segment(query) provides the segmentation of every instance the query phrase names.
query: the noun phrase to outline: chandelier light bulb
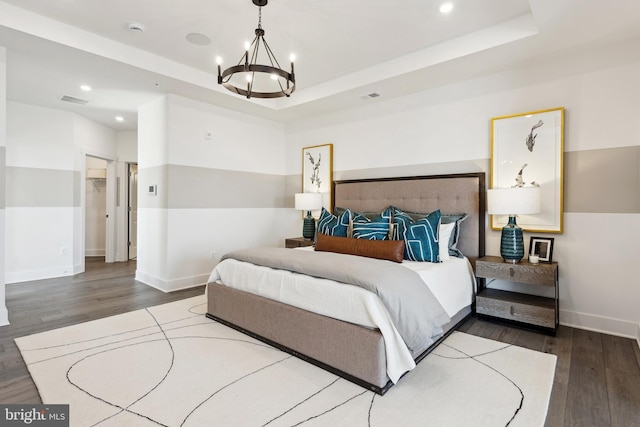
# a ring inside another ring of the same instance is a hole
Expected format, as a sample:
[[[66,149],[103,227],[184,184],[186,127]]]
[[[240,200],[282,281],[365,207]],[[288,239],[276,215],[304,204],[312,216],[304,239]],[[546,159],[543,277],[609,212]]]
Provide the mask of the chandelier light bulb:
[[[296,58],[296,55],[293,53],[291,53],[289,58],[290,60],[290,62],[294,62]]]
[[[252,78],[250,74],[247,74],[246,76],[246,80],[247,82],[251,82]]]
[[[216,56],[215,60],[217,65],[221,65],[223,61],[221,56]]]
[[[248,51],[250,49],[251,45],[251,43],[247,41],[246,40],[244,45],[245,51]]]

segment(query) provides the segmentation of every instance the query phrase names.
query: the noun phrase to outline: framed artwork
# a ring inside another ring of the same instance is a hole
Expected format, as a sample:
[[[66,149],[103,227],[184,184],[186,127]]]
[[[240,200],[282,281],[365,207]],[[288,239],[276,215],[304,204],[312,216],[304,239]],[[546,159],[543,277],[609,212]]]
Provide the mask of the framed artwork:
[[[540,260],[544,262],[552,262],[552,258],[554,238],[540,237],[533,237],[533,235],[530,239],[529,255],[538,255]]]
[[[550,233],[563,233],[563,195],[564,107],[492,118],[491,161],[491,175],[489,188],[527,187],[540,186],[541,212],[534,215],[518,215],[517,224],[526,231],[536,231]],[[491,215],[491,229],[500,230],[508,221],[508,215]]]
[[[332,213],[332,199],[331,195],[333,178],[332,169],[333,169],[332,158],[333,144],[325,144],[302,148],[302,193],[313,192],[322,193],[323,207]],[[318,217],[321,211],[312,212],[314,217]]]

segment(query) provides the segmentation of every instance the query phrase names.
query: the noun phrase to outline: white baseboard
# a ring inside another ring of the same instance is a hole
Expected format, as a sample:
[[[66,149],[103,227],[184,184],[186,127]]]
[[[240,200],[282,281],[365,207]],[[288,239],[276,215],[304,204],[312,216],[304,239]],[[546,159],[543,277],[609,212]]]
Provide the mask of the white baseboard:
[[[210,273],[176,279],[168,280],[162,279],[136,269],[136,275],[135,280],[139,281],[147,285],[160,290],[166,293],[199,286],[206,284],[209,277]]]
[[[10,324],[9,321],[8,316],[8,312],[3,300],[3,304],[0,307],[0,326],[5,326]]]
[[[84,264],[75,264],[73,268],[73,275],[85,272]]]
[[[68,276],[75,274],[76,266],[64,266],[48,269],[35,270],[18,272],[7,272],[5,278],[7,284],[11,283],[24,282],[52,278]]]
[[[640,346],[640,325],[630,321],[623,320],[564,310],[560,310],[560,323],[566,326],[623,337],[638,340]]]

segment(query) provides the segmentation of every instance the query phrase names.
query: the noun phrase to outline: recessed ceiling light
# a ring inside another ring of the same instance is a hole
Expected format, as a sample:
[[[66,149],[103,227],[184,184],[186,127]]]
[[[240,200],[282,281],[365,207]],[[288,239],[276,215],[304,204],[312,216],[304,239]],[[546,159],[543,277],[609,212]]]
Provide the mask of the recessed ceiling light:
[[[195,45],[204,46],[210,45],[211,41],[211,39],[207,36],[203,34],[199,33],[190,33],[186,35],[186,40],[191,43]]]
[[[84,84],[80,86],[80,89],[83,91],[88,92],[92,90],[91,86]]]
[[[453,3],[449,2],[448,2],[441,4],[439,10],[442,14],[446,14],[450,13],[453,9]]]
[[[116,115],[115,120],[119,122],[123,122],[124,120],[125,119],[121,116],[117,116]]]

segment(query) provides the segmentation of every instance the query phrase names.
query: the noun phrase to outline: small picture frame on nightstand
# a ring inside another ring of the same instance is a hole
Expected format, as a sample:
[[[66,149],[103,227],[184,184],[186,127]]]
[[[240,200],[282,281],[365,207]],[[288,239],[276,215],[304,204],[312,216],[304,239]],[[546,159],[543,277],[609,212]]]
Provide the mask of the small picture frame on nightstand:
[[[554,238],[542,237],[538,237],[532,236],[530,239],[529,255],[538,255],[541,262],[545,262],[549,263],[552,262],[552,256],[553,250]]]

